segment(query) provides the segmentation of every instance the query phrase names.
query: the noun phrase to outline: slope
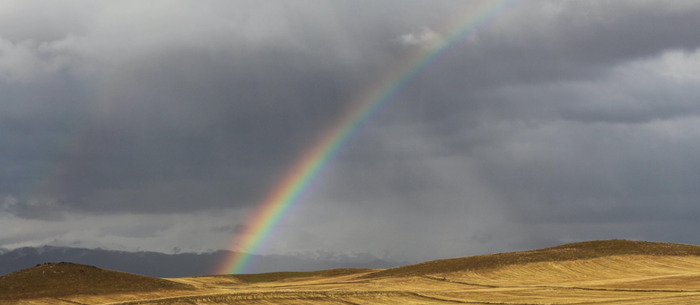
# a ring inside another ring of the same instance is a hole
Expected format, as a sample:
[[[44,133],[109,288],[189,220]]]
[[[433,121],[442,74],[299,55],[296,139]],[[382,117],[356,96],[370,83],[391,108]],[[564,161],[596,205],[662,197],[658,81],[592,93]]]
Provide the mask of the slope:
[[[96,267],[69,263],[47,263],[5,275],[0,278],[0,300],[11,300],[46,297],[51,298],[72,295],[96,295],[135,292],[143,292],[161,290],[184,290],[191,289],[191,286],[167,280],[114,271],[102,269]]]
[[[99,285],[61,297],[38,299],[35,295],[19,300],[4,301],[0,299],[0,303],[35,305],[108,304],[112,305],[159,304],[281,304],[285,305],[338,304],[552,304],[700,304],[700,246],[619,240],[576,243],[536,250],[440,260],[386,270],[358,269],[341,269],[310,272],[284,272],[247,275],[220,275],[173,279],[165,282],[176,282],[192,289],[159,290],[160,282],[146,281],[143,286],[99,295]],[[26,276],[26,282],[45,280],[43,272],[51,269],[31,270],[39,275]],[[0,279],[0,287],[4,286],[15,279]],[[73,285],[54,282],[58,288]],[[112,280],[113,285],[122,285]]]
[[[366,276],[368,278],[391,276],[414,276],[432,274],[455,272],[459,271],[491,269],[507,266],[539,262],[554,262],[587,259],[619,255],[682,256],[700,256],[700,246],[668,243],[621,240],[603,240],[574,243],[528,251],[491,254],[459,258],[436,260],[412,265],[397,267],[374,273]]]

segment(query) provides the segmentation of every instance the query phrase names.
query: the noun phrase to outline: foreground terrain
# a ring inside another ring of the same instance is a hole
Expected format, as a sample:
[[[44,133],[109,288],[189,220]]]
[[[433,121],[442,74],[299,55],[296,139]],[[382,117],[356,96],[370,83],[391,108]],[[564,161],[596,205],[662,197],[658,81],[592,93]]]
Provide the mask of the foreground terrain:
[[[0,304],[270,304],[625,304],[700,304],[700,246],[616,240],[578,243],[531,251],[497,254],[442,260],[384,270],[358,269],[340,269],[312,272],[288,272],[248,275],[223,275],[170,279],[157,279],[67,263],[44,264],[0,277]]]

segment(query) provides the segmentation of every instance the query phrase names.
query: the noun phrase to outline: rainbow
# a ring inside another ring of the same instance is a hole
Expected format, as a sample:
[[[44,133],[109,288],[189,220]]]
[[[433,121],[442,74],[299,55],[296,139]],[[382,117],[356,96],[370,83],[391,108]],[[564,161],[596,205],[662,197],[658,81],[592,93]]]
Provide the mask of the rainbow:
[[[260,247],[273,230],[280,219],[298,200],[324,167],[365,123],[384,106],[418,73],[441,57],[453,44],[482,26],[503,10],[511,5],[515,0],[486,1],[478,8],[465,11],[446,22],[439,33],[446,33],[444,39],[430,47],[419,47],[407,56],[378,82],[353,101],[350,106],[336,122],[336,124],[327,129],[317,140],[288,171],[261,203],[253,218],[249,221],[247,231],[235,239],[231,248],[235,250],[231,255],[225,258],[214,272],[218,274],[245,272],[252,256]]]

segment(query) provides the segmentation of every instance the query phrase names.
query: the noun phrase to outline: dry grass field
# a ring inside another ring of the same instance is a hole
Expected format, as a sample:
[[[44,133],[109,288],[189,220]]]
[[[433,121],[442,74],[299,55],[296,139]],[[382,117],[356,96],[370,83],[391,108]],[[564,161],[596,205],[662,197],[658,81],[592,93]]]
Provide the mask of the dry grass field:
[[[0,277],[0,304],[220,304],[508,304],[700,304],[700,246],[617,240],[578,243],[531,251],[487,255],[441,260],[384,270],[356,269],[344,269],[309,272],[286,272],[250,275],[222,275],[172,279],[156,279],[73,264],[46,264]]]

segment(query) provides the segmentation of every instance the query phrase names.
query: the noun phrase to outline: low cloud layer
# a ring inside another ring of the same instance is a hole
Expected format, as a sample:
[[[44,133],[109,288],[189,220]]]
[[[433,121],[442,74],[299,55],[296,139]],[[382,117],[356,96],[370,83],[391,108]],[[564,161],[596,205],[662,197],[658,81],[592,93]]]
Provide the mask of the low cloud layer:
[[[167,251],[176,247],[188,252],[227,248],[244,229],[253,210],[284,173],[347,107],[413,50],[443,42],[445,23],[482,4],[447,1],[330,1],[209,1],[95,2],[75,0],[60,5],[36,1],[0,2],[0,232],[0,247],[53,244]],[[626,238],[696,243],[700,169],[697,159],[700,85],[700,6],[693,1],[640,2],[636,1],[515,1],[464,37],[413,78],[346,145],[283,220],[261,251],[269,253],[362,252],[406,261],[532,248],[581,239]]]

